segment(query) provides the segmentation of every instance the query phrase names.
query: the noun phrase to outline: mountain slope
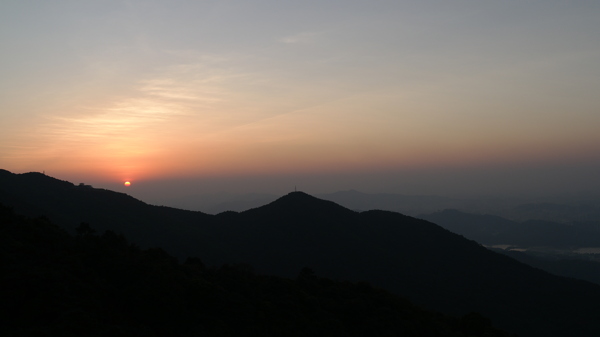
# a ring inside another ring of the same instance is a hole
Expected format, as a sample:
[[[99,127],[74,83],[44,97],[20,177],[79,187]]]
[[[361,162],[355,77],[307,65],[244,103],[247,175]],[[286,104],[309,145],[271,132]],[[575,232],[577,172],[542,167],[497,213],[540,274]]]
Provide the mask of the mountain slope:
[[[206,236],[200,225],[209,226],[213,221],[213,217],[204,213],[180,210],[166,207],[152,206],[123,193],[75,185],[69,182],[63,181],[38,173],[13,174],[4,170],[0,170],[0,202],[13,207],[18,213],[34,217],[45,215],[72,233],[81,222],[86,222],[98,231],[111,230],[124,234],[143,247],[161,246],[182,259],[187,255],[185,247],[193,247],[201,243],[203,247],[219,248],[213,246],[214,240]]]
[[[228,212],[213,216],[200,213],[147,205],[125,195],[104,190],[88,189],[79,191],[77,187],[56,182],[47,177],[26,188],[35,192],[32,197],[22,191],[28,182],[19,175],[1,173],[0,201],[14,201],[15,207],[23,202],[75,221],[88,221],[93,227],[123,232],[134,242],[154,243],[178,255],[196,255],[208,264],[247,263],[255,267],[258,272],[294,277],[305,266],[313,268],[318,275],[341,280],[365,280],[404,296],[428,308],[461,315],[475,310],[490,318],[496,326],[528,336],[595,336],[600,329],[597,317],[600,313],[600,287],[591,283],[556,277],[496,253],[430,222],[387,211],[354,212],[331,202],[318,199],[301,192],[291,193],[267,205],[240,213]],[[19,191],[10,191],[5,181],[18,181]],[[39,195],[51,196],[57,200],[49,200]],[[16,194],[20,199],[11,199]]]
[[[477,314],[469,314],[459,319],[422,310],[406,300],[365,283],[336,282],[316,276],[308,270],[303,270],[295,280],[256,275],[245,266],[225,266],[218,269],[204,267],[198,259],[192,258],[181,264],[160,249],[141,250],[129,244],[124,237],[108,231],[98,236],[81,230],[75,238],[43,218],[31,219],[16,215],[9,209],[0,205],[0,257],[0,335],[7,336],[267,336],[385,336],[393,335],[412,336],[470,336],[476,333],[488,336],[509,336],[489,325],[489,320]]]
[[[406,296],[418,303],[440,311],[459,314],[474,310],[493,318],[497,326],[529,335],[556,335],[573,334],[572,325],[578,322],[588,322],[579,333],[583,336],[596,334],[589,324],[599,312],[600,288],[589,283],[558,278],[490,251],[475,243],[428,222],[386,211],[373,211],[343,215],[347,216],[336,222],[332,218],[322,217],[307,223],[292,213],[287,216],[276,216],[268,212],[269,205],[262,210],[261,233],[271,233],[267,237],[248,232],[232,245],[246,263],[279,273],[285,273],[298,268],[303,262],[328,277],[356,280],[364,279]],[[576,317],[571,316],[574,306],[580,312]],[[306,203],[311,201],[294,196],[299,202]],[[242,212],[238,219],[247,219]],[[279,215],[287,213],[274,209]]]

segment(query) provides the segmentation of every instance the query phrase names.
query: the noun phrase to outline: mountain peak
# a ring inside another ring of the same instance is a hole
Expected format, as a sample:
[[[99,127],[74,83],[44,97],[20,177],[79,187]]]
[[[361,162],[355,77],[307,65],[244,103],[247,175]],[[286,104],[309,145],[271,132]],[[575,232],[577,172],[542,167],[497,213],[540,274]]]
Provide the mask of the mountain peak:
[[[292,191],[294,192],[290,192],[286,195],[283,197],[300,198],[307,198],[305,197],[311,198],[318,199],[304,192],[300,191]]]
[[[301,191],[296,191],[286,194],[288,195],[283,196],[270,204],[277,204],[282,205],[286,204],[289,205],[293,205],[296,207],[302,206],[303,207],[324,207],[328,206],[330,207],[345,208],[333,202],[321,199]]]
[[[295,191],[289,193],[270,203],[264,206],[246,211],[246,212],[259,214],[269,213],[282,216],[286,215],[290,215],[294,217],[304,217],[330,215],[336,214],[341,215],[354,214],[354,212],[331,201],[321,199],[300,191]]]
[[[0,181],[2,185],[8,188],[21,189],[33,188],[38,189],[52,188],[56,187],[69,188],[74,186],[72,183],[57,179],[40,172],[31,172],[19,174],[12,173],[6,170],[0,170]]]

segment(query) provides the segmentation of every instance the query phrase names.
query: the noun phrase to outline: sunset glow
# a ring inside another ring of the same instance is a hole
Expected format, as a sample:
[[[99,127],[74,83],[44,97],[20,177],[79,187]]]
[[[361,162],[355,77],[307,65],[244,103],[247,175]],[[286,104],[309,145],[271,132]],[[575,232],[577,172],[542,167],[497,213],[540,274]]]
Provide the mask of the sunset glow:
[[[17,2],[0,5],[0,41],[3,45],[0,112],[0,168],[17,172],[46,171],[64,179],[110,184],[128,176],[138,181],[235,179],[240,177],[275,176],[311,177],[322,174],[355,175],[357,184],[368,185],[381,172],[394,172],[403,185],[417,179],[409,172],[443,172],[460,168],[483,171],[505,167],[561,167],[567,162],[573,170],[585,171],[600,166],[599,147],[600,103],[597,98],[600,54],[598,7],[589,2],[564,3],[556,1],[461,3],[451,5],[443,1],[367,3],[333,1],[327,5],[306,3],[186,2],[174,7],[167,0],[112,2],[104,7],[65,1],[32,4]],[[547,175],[548,182],[564,179]],[[353,188],[341,183],[334,188]],[[263,184],[266,190],[278,188]]]

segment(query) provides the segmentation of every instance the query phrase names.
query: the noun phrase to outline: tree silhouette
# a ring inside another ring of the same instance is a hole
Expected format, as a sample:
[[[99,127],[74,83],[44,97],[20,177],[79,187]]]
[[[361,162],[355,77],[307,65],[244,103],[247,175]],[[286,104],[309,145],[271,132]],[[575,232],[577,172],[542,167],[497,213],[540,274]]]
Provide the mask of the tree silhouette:
[[[93,235],[96,231],[92,228],[91,228],[90,224],[85,222],[81,222],[79,226],[76,228],[76,232],[78,236],[84,236]]]

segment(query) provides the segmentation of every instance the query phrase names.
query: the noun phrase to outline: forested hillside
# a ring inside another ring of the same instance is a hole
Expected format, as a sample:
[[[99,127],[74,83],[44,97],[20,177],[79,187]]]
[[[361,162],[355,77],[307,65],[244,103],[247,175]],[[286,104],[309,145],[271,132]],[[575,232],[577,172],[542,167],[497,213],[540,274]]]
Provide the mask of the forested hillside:
[[[45,218],[30,219],[16,214],[8,207],[0,206],[0,301],[1,315],[0,334],[6,336],[291,336],[508,336],[490,325],[490,320],[476,313],[457,318],[422,310],[405,299],[365,283],[338,282],[316,276],[308,267],[299,271],[296,280],[255,274],[249,265],[225,265],[219,268],[206,268],[199,258],[189,258],[182,264],[159,248],[142,250],[111,230],[98,235],[87,223],[79,225],[76,236],[71,236]]]
[[[107,231],[123,235],[143,249],[159,247],[182,262],[188,257],[200,257],[206,266],[217,269],[224,265],[250,264],[259,274],[295,278],[303,267],[309,267],[320,277],[355,282],[364,281],[406,298],[421,307],[460,317],[474,311],[490,318],[493,325],[505,330],[527,336],[596,336],[600,328],[600,287],[592,283],[554,276],[487,249],[479,244],[442,228],[430,222],[393,212],[379,211],[355,212],[329,201],[319,199],[302,192],[293,192],[269,204],[240,213],[228,212],[214,215],[149,205],[122,193],[88,187],[81,187],[37,173],[21,174],[0,171],[0,201],[32,216],[45,215],[73,234],[83,221],[101,233]]]

